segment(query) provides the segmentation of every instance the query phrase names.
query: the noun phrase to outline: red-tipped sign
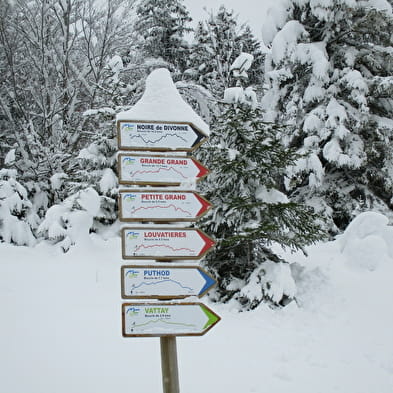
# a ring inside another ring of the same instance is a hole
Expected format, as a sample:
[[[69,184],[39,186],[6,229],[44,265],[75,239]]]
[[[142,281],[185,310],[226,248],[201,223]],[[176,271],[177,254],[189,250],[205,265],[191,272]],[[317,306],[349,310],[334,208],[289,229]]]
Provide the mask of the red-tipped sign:
[[[119,170],[119,184],[138,185],[179,185],[185,182],[198,181],[205,177],[210,172],[201,163],[192,157],[180,156],[166,156],[144,155],[120,154],[118,158]]]
[[[201,259],[215,244],[214,240],[198,229],[192,228],[180,228],[140,227],[128,227],[122,229],[122,241],[123,259],[145,259],[168,260],[191,259]]]
[[[119,201],[120,215],[120,221],[127,222],[142,222],[146,221],[155,222],[186,221],[196,221],[211,208],[211,204],[205,199],[197,193],[192,191],[161,191],[146,189],[148,190],[124,190],[120,191]]]

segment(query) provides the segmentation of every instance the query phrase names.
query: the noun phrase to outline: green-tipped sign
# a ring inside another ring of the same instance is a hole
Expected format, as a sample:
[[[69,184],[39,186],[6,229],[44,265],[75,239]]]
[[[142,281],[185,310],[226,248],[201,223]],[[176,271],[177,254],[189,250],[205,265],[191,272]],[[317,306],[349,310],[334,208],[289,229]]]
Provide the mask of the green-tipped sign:
[[[172,336],[199,336],[203,335],[213,327],[221,318],[202,303],[125,303],[122,308],[123,334],[124,337],[149,337]]]

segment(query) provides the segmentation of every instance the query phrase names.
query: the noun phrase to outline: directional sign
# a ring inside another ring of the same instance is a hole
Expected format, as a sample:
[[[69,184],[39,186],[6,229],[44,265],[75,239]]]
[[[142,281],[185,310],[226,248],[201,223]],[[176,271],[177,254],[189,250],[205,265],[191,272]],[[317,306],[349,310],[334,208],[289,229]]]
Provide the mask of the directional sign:
[[[185,298],[191,296],[203,297],[216,283],[214,279],[200,267],[188,266],[148,266],[133,265],[129,266],[121,266],[122,299],[146,299],[150,298],[159,299],[168,299]]]
[[[192,157],[178,156],[162,156],[142,155],[120,154],[118,158],[119,170],[119,184],[142,185],[179,185],[184,182],[194,181],[198,181],[205,177],[210,172],[201,163]]]
[[[118,130],[118,141],[119,149],[128,150],[157,151],[166,151],[170,150],[179,151],[193,151],[208,139],[205,134],[190,123],[165,122],[155,121],[148,122],[133,120],[120,120],[117,122]]]
[[[119,201],[120,221],[129,222],[142,221],[158,222],[181,221],[196,221],[211,208],[211,204],[197,193],[192,191],[176,191],[138,190],[121,190],[119,197]]]
[[[188,259],[201,259],[215,244],[214,240],[198,229],[192,228],[186,228],[134,227],[127,227],[122,229],[122,243],[123,259],[148,259],[165,260]]]
[[[122,315],[123,337],[148,337],[171,336],[199,336],[203,335],[215,325],[221,318],[207,307],[201,303],[127,303],[122,305]]]

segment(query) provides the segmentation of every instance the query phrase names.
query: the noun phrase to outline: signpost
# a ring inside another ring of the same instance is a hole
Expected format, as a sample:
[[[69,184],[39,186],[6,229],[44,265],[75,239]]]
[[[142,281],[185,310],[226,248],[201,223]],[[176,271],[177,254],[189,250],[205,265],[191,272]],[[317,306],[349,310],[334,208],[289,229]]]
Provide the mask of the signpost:
[[[123,259],[154,259],[164,261],[172,260],[197,259],[201,259],[215,244],[214,240],[198,229],[192,228],[174,228],[169,227],[165,228],[158,227],[126,227],[122,229],[122,251]]]
[[[122,266],[121,273],[122,298],[127,299],[147,299],[151,298],[158,299],[180,299],[192,296],[203,297],[217,282],[205,271],[202,268],[194,266],[150,265],[145,266],[135,265],[129,265],[127,266]]]
[[[180,96],[167,70],[158,68],[147,79],[144,95],[132,109],[117,115],[118,145],[120,152],[118,160],[119,183],[130,187],[119,191],[119,218],[121,222],[163,223],[196,221],[211,208],[211,204],[196,192],[187,189],[210,173],[201,163],[185,154],[193,151],[208,139],[209,127]],[[122,304],[122,328],[124,337],[160,337],[163,388],[165,393],[179,393],[176,336],[201,336],[211,329],[221,318],[202,303],[185,302],[181,303],[170,303],[163,300],[186,299],[192,296],[201,297],[215,285],[215,280],[201,268],[194,266],[178,266],[174,263],[163,265],[162,261],[199,260],[214,246],[215,241],[199,229],[171,226],[141,226],[124,227],[121,231],[122,247],[122,258],[126,260],[156,260],[148,265],[130,265],[121,267],[122,299],[133,299],[134,303]],[[133,185],[144,186],[180,187],[187,190],[149,189],[131,189]],[[156,299],[161,301],[148,303],[138,301],[144,299]],[[166,119],[148,119],[158,113]],[[144,152],[165,152],[160,155]]]
[[[155,222],[188,221],[196,221],[211,208],[211,204],[197,193],[192,191],[174,191],[140,190],[121,190],[119,200],[120,220],[125,222],[146,221]]]
[[[177,186],[184,182],[198,181],[204,178],[210,172],[199,161],[192,157],[180,156],[158,156],[146,155],[118,154],[119,184],[138,185],[154,185]]]
[[[199,336],[203,335],[215,325],[221,318],[202,303],[127,303],[123,305],[122,315],[123,317],[123,337],[146,337],[169,336]]]
[[[169,122],[157,121],[145,121],[131,120],[127,121],[121,119],[118,123],[118,140],[119,148],[123,150],[146,151],[193,151],[207,140],[207,136],[202,131],[198,129],[190,123]]]

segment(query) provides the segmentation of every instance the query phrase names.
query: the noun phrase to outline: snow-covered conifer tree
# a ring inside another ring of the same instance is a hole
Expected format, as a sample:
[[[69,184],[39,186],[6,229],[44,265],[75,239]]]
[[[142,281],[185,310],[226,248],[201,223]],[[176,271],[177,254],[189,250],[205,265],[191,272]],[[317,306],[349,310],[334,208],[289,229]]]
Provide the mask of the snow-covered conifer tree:
[[[251,32],[250,28],[246,25],[239,25],[233,11],[229,11],[222,5],[216,14],[210,14],[208,20],[201,22],[197,25],[191,50],[190,61],[186,74],[191,76],[194,81],[213,92],[216,97],[222,97],[224,90],[230,86],[234,86],[235,80],[232,75],[231,70],[231,65],[239,54],[243,52],[249,53],[253,56],[254,60],[252,68],[248,73],[249,83],[255,85],[261,84],[263,71],[261,65],[263,57],[259,44]]]
[[[289,266],[273,252],[271,247],[274,243],[294,249],[298,249],[323,237],[312,209],[292,202],[280,190],[280,181],[284,176],[286,167],[294,162],[296,157],[293,151],[282,146],[278,138],[280,128],[263,122],[260,110],[247,104],[226,104],[226,108],[213,124],[208,146],[202,149],[202,159],[208,166],[212,172],[202,184],[202,188],[207,198],[215,207],[213,212],[203,221],[207,232],[214,235],[218,242],[216,249],[206,257],[208,265],[217,275],[219,283],[218,292],[223,301],[236,298],[247,308],[253,308],[263,300],[278,304],[282,304],[295,296],[295,289]]]
[[[286,186],[298,200],[306,202],[315,207],[329,218],[331,230],[343,229],[357,212],[370,209],[383,210],[386,214],[392,207],[393,186],[392,145],[393,126],[392,75],[393,68],[392,39],[393,20],[391,5],[385,1],[369,1],[339,0],[317,1],[289,0],[281,8],[277,7],[272,11],[264,28],[264,40],[272,47],[266,63],[266,78],[269,88],[263,102],[268,114],[264,119],[292,125],[292,131],[284,135],[287,145],[297,148],[299,152],[306,155],[299,159],[289,172],[290,178]]]
[[[184,70],[186,66],[189,52],[188,44],[184,38],[185,34],[191,31],[191,28],[186,25],[192,20],[186,8],[181,0],[140,0],[136,9],[137,17],[135,26],[135,30],[140,39],[140,49],[145,57],[161,58],[180,71]]]
[[[208,147],[202,151],[203,160],[208,163],[212,171],[203,186],[208,198],[216,208],[205,220],[204,224],[209,233],[213,233],[218,240],[217,248],[208,256],[208,266],[216,272],[219,283],[218,292],[223,300],[236,299],[246,308],[256,307],[262,300],[269,301],[275,304],[284,304],[295,296],[295,287],[289,265],[274,253],[271,247],[274,243],[286,248],[299,249],[323,236],[316,216],[311,208],[291,202],[281,190],[286,168],[293,163],[297,157],[294,151],[283,146],[279,139],[283,129],[277,126],[262,122],[262,114],[257,105],[256,96],[240,85],[242,80],[247,79],[247,72],[251,68],[253,57],[247,53],[241,53],[230,67],[239,86],[225,89],[223,111],[213,123],[212,132]]]

